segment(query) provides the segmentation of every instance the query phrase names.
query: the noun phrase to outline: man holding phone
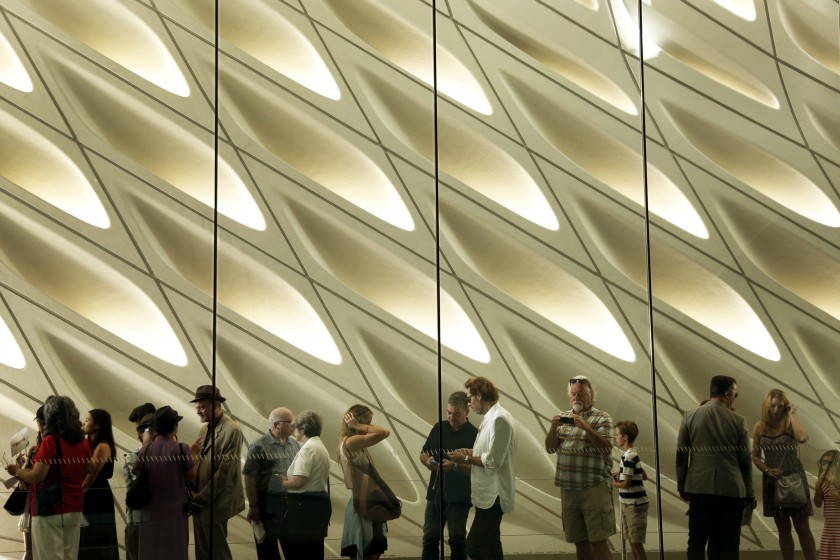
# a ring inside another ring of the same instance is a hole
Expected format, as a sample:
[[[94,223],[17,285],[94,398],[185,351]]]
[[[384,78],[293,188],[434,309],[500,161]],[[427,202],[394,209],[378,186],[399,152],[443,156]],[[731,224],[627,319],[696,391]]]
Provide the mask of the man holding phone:
[[[423,533],[422,560],[438,560],[442,527],[447,525],[452,560],[465,560],[467,556],[465,551],[467,530],[466,525],[471,503],[471,488],[470,477],[471,467],[454,463],[445,455],[450,451],[463,448],[473,448],[478,429],[468,421],[468,395],[463,391],[457,391],[449,397],[447,405],[447,420],[441,421],[432,428],[420,454],[420,462],[431,471],[427,494],[427,501]]]
[[[572,410],[553,416],[545,441],[546,452],[557,454],[555,483],[561,490],[563,525],[567,542],[575,543],[577,560],[607,560],[612,558],[607,539],[616,532],[611,482],[611,451],[614,439],[613,421],[609,414],[593,407],[596,393],[594,385],[588,377],[581,375],[569,379],[568,394]]]

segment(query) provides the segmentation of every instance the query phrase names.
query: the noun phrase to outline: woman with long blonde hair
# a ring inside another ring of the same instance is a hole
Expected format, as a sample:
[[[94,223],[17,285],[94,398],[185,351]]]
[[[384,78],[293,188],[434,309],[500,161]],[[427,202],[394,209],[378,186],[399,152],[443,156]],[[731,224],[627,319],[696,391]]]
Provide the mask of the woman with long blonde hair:
[[[346,488],[352,489],[352,474],[353,464],[366,468],[372,463],[367,449],[390,436],[390,431],[372,424],[373,412],[367,407],[361,404],[357,404],[350,407],[345,413],[339,426],[339,445],[338,458],[343,470]],[[341,543],[341,555],[359,560],[377,560],[387,549],[386,523],[382,521],[374,521],[360,517],[354,509],[354,500],[351,495],[345,514],[344,526]]]
[[[813,515],[809,492],[809,488],[804,468],[799,456],[798,446],[808,441],[808,436],[803,425],[796,416],[796,410],[785,393],[779,389],[771,389],[765,398],[762,408],[760,420],[754,427],[752,456],[754,464],[762,472],[763,504],[763,515],[774,519],[778,531],[780,548],[783,560],[794,560],[794,544],[791,527],[796,530],[805,560],[817,560],[817,554],[815,541],[809,526],[809,517]],[[783,476],[794,475],[800,475],[805,494],[805,503],[793,505],[776,503],[776,482]]]

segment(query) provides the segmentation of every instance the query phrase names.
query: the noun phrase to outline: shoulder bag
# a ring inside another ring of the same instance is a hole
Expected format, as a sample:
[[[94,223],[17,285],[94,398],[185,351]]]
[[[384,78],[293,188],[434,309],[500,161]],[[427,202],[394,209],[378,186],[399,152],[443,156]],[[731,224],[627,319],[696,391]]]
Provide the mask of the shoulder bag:
[[[25,511],[29,495],[29,490],[19,483],[14,490],[5,503],[4,508],[8,513],[15,516],[22,515]]]
[[[804,485],[803,477],[799,471],[788,475],[784,475],[776,479],[774,492],[775,504],[778,507],[788,507],[801,506],[807,503],[807,494]],[[798,458],[798,446],[796,446],[796,453]]]
[[[401,514],[401,502],[378,473],[367,452],[363,451],[366,456],[366,466],[359,465],[350,460],[350,454],[343,442],[342,451],[350,467],[348,471],[352,479],[352,486],[354,510],[361,518],[373,521],[387,521],[399,518]]]
[[[61,443],[61,438],[53,434],[56,444],[57,449],[55,465],[57,471],[57,475],[55,480],[47,486],[39,486],[36,492],[35,499],[35,505],[36,515],[41,516],[51,515],[51,511],[56,507],[63,503],[63,497],[61,487],[61,464],[62,460]]]
[[[132,477],[127,481],[125,503],[127,507],[133,510],[139,510],[145,507],[150,502],[150,491],[149,470],[146,458],[153,443],[151,441],[143,454],[139,456],[132,473]]]

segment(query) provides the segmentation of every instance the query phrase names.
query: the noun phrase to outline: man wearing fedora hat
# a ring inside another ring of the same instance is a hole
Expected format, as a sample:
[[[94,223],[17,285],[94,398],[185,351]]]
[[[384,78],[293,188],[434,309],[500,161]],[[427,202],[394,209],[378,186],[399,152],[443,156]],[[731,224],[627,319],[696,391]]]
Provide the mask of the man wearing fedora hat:
[[[241,453],[244,443],[243,434],[237,422],[222,412],[221,404],[226,400],[217,388],[205,384],[197,389],[193,400],[198,416],[204,424],[201,429],[198,437],[192,447],[193,454],[197,457],[197,478],[192,498],[196,503],[207,505],[194,519],[195,558],[218,560],[232,560],[232,555],[227,540],[227,524],[229,519],[245,509],[245,500],[241,472]]]
[[[126,560],[137,560],[139,547],[139,531],[142,518],[142,511],[126,507],[126,522],[124,535],[126,551]],[[134,408],[127,419],[135,424],[137,436],[140,444],[146,443],[144,437],[153,420],[153,416],[156,409],[152,403],[145,403]],[[138,459],[139,446],[136,450],[124,455],[123,472],[126,482],[134,478],[133,471]]]

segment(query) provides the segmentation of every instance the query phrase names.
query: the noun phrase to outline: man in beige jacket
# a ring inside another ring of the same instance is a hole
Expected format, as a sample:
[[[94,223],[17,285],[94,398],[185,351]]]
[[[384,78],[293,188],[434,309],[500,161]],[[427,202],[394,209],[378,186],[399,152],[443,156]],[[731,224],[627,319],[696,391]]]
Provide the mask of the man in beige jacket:
[[[241,455],[244,443],[243,434],[237,422],[222,412],[221,404],[225,399],[217,388],[206,385],[198,388],[192,401],[195,405],[197,413],[204,425],[192,447],[193,454],[197,457],[197,478],[192,498],[196,502],[205,506],[194,518],[195,557],[209,560],[233,560],[227,540],[227,524],[229,519],[245,509],[245,498],[241,473]]]

